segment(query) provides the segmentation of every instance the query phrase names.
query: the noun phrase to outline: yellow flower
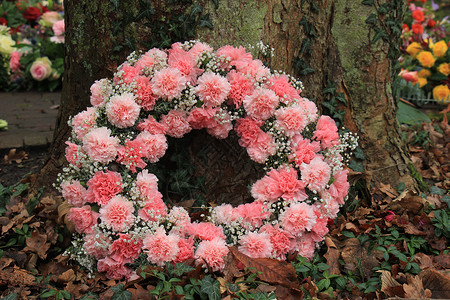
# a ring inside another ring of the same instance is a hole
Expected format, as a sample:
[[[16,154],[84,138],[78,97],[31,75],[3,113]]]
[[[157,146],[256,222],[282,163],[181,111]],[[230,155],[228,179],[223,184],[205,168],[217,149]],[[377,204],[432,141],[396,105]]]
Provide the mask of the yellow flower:
[[[12,39],[10,35],[0,35],[0,54],[6,55],[8,56],[16,49],[12,47],[15,43],[13,39]]]
[[[423,67],[429,68],[433,66],[436,60],[432,53],[428,51],[422,51],[418,54],[417,54],[416,58],[420,63]]]
[[[414,57],[422,50],[422,46],[418,43],[417,42],[413,42],[407,47],[406,51],[408,54]]]
[[[440,64],[438,68],[437,68],[439,72],[447,76],[450,74],[450,63],[444,63]]]
[[[433,49],[433,54],[437,57],[443,57],[446,53],[448,49],[448,47],[445,41],[442,40],[436,43],[435,43],[432,49]]]
[[[420,87],[421,88],[427,84],[427,80],[428,79],[419,77],[417,82],[416,84],[418,83]]]
[[[440,85],[433,88],[433,98],[437,100],[441,100],[445,102],[444,103],[450,102],[450,90],[447,85]]]
[[[431,72],[427,69],[423,69],[418,72],[418,76],[422,78],[426,78],[430,76],[431,76]]]

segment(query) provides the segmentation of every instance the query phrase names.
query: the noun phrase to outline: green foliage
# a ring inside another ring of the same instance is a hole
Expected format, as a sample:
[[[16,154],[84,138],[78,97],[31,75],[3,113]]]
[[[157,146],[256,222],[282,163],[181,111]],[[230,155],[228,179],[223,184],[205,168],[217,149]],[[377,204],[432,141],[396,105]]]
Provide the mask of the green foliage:
[[[23,184],[19,182],[14,185],[8,187],[4,187],[1,183],[0,186],[0,216],[4,213],[6,209],[5,208],[6,203],[10,200],[11,197],[16,197],[20,195],[27,190],[29,185],[28,183],[24,184]]]
[[[114,293],[112,297],[112,300],[127,300],[131,299],[132,293],[129,291],[124,290],[124,285],[125,284],[121,283],[116,286],[111,288],[111,289]]]
[[[437,237],[445,236],[448,239],[450,239],[450,209],[446,208],[448,209],[433,210],[434,216],[434,218],[431,218],[432,224],[434,225],[435,229],[435,233]]]

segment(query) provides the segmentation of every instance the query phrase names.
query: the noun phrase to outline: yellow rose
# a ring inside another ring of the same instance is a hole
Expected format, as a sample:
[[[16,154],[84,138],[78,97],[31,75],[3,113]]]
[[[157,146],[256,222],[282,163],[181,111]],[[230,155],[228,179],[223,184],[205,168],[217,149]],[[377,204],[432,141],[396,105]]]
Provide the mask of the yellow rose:
[[[6,55],[10,56],[9,55],[16,49],[12,47],[15,43],[13,39],[12,39],[10,35],[0,35],[0,54]]]
[[[420,88],[421,88],[427,84],[427,80],[428,79],[424,78],[419,77],[417,83],[419,84]]]
[[[427,69],[423,69],[418,72],[418,76],[422,78],[426,78],[430,76],[431,76],[431,72]]]
[[[450,63],[444,63],[440,64],[438,68],[437,68],[439,72],[447,76],[450,74]]]
[[[433,49],[433,54],[437,57],[443,57],[446,53],[448,49],[448,47],[445,41],[442,40],[436,43],[435,43],[432,49]]]
[[[447,85],[440,85],[433,88],[433,97],[434,99],[444,101],[444,103],[446,103],[450,101],[450,91]]]
[[[418,54],[417,54],[416,58],[423,67],[429,68],[433,66],[436,60],[432,53],[428,51],[422,51]]]
[[[406,51],[409,55],[414,57],[422,50],[422,46],[418,43],[417,42],[413,42],[407,47]]]

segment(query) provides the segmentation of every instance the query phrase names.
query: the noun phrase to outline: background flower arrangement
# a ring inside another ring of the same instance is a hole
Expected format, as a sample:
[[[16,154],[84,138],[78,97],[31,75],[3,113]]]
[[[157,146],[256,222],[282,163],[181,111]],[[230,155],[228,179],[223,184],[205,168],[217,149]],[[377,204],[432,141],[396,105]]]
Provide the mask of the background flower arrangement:
[[[229,246],[237,246],[240,251],[253,258],[272,258],[285,259],[287,254],[295,252],[307,257],[312,257],[317,243],[323,240],[329,219],[334,219],[348,192],[347,171],[342,168],[348,148],[356,147],[356,138],[348,133],[339,136],[335,122],[327,116],[319,116],[314,103],[300,96],[302,84],[294,78],[268,69],[242,47],[225,46],[214,52],[210,46],[199,42],[174,43],[169,51],[153,49],[145,53],[132,53],[126,62],[120,66],[112,80],[104,79],[95,82],[91,88],[91,106],[69,121],[73,129],[72,136],[67,143],[66,155],[69,165],[58,178],[58,185],[66,201],[72,206],[68,217],[73,223],[76,232],[70,255],[91,272],[105,272],[109,278],[132,278],[136,267],[148,264],[162,266],[166,263],[188,262],[216,271],[223,270]],[[239,144],[246,149],[250,159],[265,165],[266,175],[252,185],[250,192],[255,201],[234,207],[225,204],[208,209],[200,222],[193,222],[187,210],[181,207],[167,207],[158,188],[158,178],[145,169],[148,163],[155,163],[164,155],[168,147],[166,136],[181,138],[193,129],[204,129],[216,138],[224,139],[233,129],[239,137]]]
[[[438,2],[422,0],[420,1],[407,1],[409,14],[406,16],[402,35],[403,43],[402,47],[404,54],[400,59],[400,65],[402,69],[399,75],[405,80],[401,84],[404,88],[400,96],[405,99],[416,102],[434,100],[441,103],[449,103],[450,95],[450,52],[448,51],[449,39],[449,28],[448,15],[439,20],[433,12],[439,8]],[[406,84],[410,82],[409,86]]]
[[[64,50],[64,25],[62,4],[57,1],[39,1],[33,0],[9,1],[3,0],[0,5],[0,90],[8,90],[30,89],[47,90],[52,91],[60,87],[63,72]]]

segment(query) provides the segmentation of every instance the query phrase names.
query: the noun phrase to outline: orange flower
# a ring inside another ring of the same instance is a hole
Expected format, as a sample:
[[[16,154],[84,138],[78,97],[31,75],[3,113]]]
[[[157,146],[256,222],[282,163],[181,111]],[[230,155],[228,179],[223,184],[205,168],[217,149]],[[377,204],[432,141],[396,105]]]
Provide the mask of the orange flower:
[[[426,78],[430,76],[431,76],[431,71],[427,69],[423,69],[418,72],[418,76],[421,78]]]
[[[434,99],[444,101],[444,103],[450,102],[450,91],[447,85],[440,85],[433,88],[433,97]]]
[[[418,43],[417,42],[413,42],[406,48],[406,52],[410,55],[414,57],[422,50],[422,46]]]
[[[434,65],[436,60],[432,53],[428,51],[422,51],[418,54],[417,54],[416,58],[423,67],[429,68],[433,66]]]
[[[432,46],[433,52],[433,54],[437,57],[443,57],[446,53],[448,49],[448,47],[445,41],[443,40],[440,41],[434,44],[433,48]]]
[[[444,63],[440,64],[438,68],[437,68],[439,72],[447,76],[450,74],[450,63]]]
[[[412,13],[412,17],[419,23],[422,23],[424,20],[425,19],[424,14],[421,10],[417,9]]]
[[[414,24],[413,23],[412,28],[413,33],[418,35],[423,33],[424,31],[424,29],[421,24]]]
[[[421,88],[427,84],[427,79],[425,78],[419,77],[417,83],[419,84],[420,88]]]

